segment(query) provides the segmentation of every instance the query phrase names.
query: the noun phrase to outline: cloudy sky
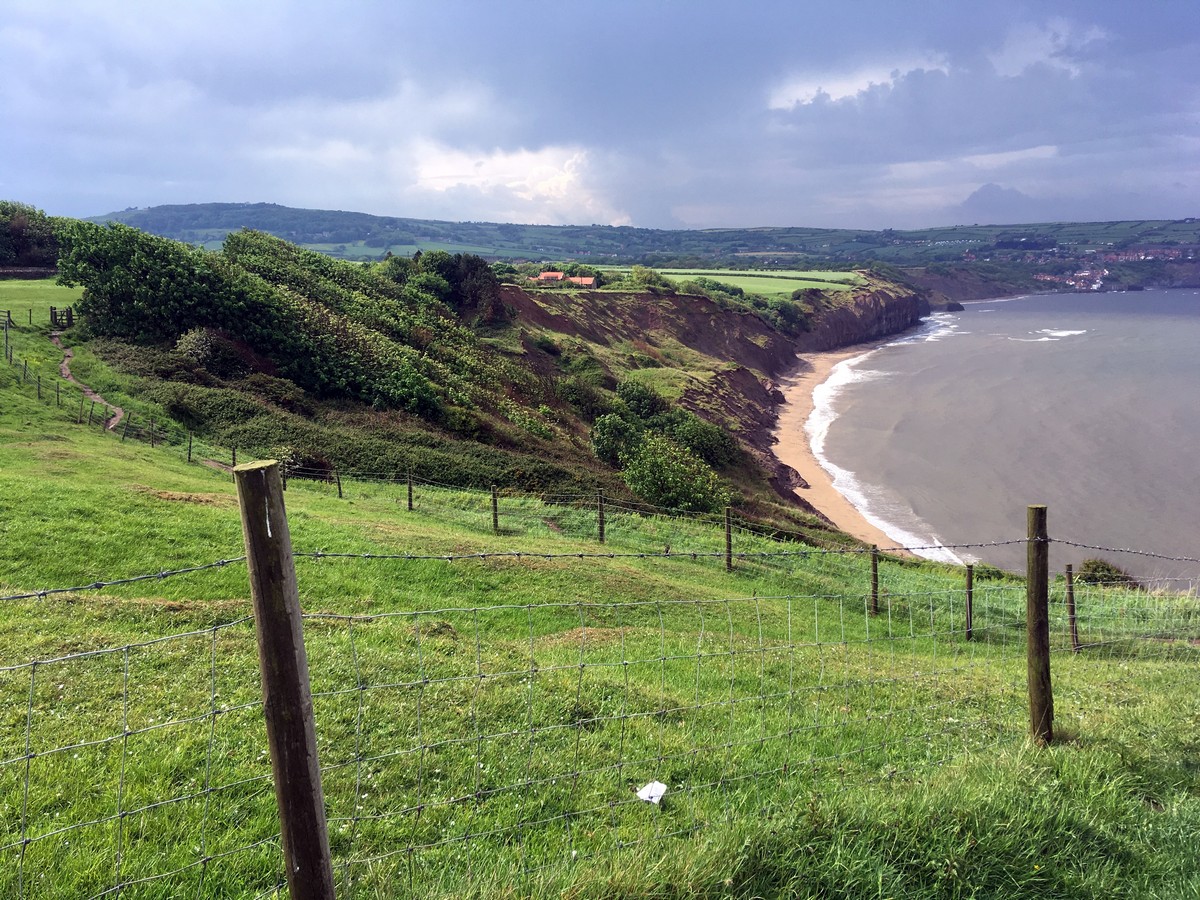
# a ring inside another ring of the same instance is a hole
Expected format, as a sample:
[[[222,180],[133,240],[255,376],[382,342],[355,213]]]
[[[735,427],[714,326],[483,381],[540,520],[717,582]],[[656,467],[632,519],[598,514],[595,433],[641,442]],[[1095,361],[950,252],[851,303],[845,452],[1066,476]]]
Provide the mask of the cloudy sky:
[[[0,198],[27,201],[53,214],[88,216],[133,206],[214,201],[251,201],[438,219],[683,227],[782,225],[908,228],[942,224],[1200,216],[1200,3],[1195,0],[1104,0],[989,3],[891,0],[635,0],[437,0],[346,0],[339,4],[298,0],[101,0],[0,0]]]

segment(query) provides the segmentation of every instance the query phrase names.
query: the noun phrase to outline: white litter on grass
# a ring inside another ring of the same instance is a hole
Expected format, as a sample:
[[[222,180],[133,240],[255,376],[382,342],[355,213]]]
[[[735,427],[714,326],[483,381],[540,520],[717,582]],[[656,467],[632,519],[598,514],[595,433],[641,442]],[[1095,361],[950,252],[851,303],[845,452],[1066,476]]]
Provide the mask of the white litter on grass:
[[[653,781],[640,789],[637,793],[637,797],[644,801],[658,805],[667,790],[667,785],[657,781]]]

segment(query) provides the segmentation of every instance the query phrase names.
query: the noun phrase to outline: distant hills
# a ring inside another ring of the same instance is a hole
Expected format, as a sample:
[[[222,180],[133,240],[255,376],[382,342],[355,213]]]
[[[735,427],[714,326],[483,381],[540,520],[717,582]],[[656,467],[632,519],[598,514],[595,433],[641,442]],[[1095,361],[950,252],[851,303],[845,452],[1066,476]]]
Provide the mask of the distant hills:
[[[1076,257],[1090,252],[1124,250],[1132,247],[1183,248],[1194,252],[1200,245],[1200,219],[956,226],[906,231],[775,227],[728,229],[672,230],[614,226],[561,226],[443,221],[373,215],[348,211],[301,209],[266,203],[210,203],[134,208],[93,218],[95,222],[118,221],[161,236],[215,249],[230,232],[249,227],[346,260],[371,260],[435,249],[476,254],[495,259],[552,260],[575,259],[614,264],[689,265],[701,264],[784,265],[814,261],[853,264],[877,261],[903,267],[957,261],[967,256],[1032,251]]]

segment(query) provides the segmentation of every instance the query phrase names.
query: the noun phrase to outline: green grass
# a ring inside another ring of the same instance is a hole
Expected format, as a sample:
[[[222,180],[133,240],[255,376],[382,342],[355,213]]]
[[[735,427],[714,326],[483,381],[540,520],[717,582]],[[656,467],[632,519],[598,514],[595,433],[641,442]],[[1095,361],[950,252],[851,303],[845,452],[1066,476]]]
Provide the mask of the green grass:
[[[866,280],[857,272],[841,270],[796,270],[774,269],[753,270],[739,269],[660,269],[661,273],[670,277],[689,276],[698,276],[711,277],[722,281],[727,280],[722,276],[737,276],[758,279],[769,279],[826,282],[835,282],[849,284],[863,284]]]
[[[705,519],[641,517],[610,503],[602,546],[592,499],[502,495],[499,533],[493,533],[489,494],[418,484],[410,513],[404,484],[346,480],[340,500],[334,484],[290,479],[286,499],[296,551],[491,558],[297,559],[339,896],[812,897],[1190,897],[1200,890],[1193,838],[1200,824],[1199,703],[1194,688],[1200,620],[1195,598],[1080,589],[1083,638],[1104,643],[1070,655],[1057,585],[1051,620],[1059,744],[1040,752],[1025,745],[1023,586],[1017,579],[976,580],[975,641],[964,640],[961,570],[884,558],[880,617],[867,616],[868,560],[862,553],[823,553],[737,528],[734,571],[724,571],[724,531]],[[122,897],[259,896],[279,882],[280,865],[244,563],[198,573],[2,604],[0,618],[0,896],[91,896],[125,879]],[[89,428],[0,366],[0,596],[206,564],[242,554],[237,505],[229,475],[185,462],[181,446],[154,447]],[[23,327],[12,338],[46,373],[56,366],[43,329]],[[52,303],[63,294],[0,283],[0,307]],[[670,786],[661,808],[636,801],[632,791],[654,778]]]

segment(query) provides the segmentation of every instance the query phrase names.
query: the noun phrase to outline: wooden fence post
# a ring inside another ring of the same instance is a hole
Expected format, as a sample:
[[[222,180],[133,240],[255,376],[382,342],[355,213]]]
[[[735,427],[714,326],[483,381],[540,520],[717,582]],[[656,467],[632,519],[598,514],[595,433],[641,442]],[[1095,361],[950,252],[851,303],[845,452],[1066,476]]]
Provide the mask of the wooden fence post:
[[[79,412],[77,418],[77,424],[82,424],[83,418],[83,409],[86,398],[86,396],[81,394],[80,405]]]
[[[1027,603],[1026,616],[1027,638],[1027,682],[1029,703],[1031,738],[1036,744],[1044,746],[1053,741],[1053,697],[1051,681],[1048,603],[1049,573],[1049,542],[1047,528],[1047,507],[1043,505],[1030,505],[1027,510]]]
[[[332,869],[302,619],[290,537],[277,461],[258,461],[234,469],[245,543],[259,654],[267,737],[270,750],[290,900],[334,900]]]
[[[407,488],[407,507],[408,511],[413,511],[413,481],[411,473],[410,471],[406,476]]]
[[[93,418],[95,402],[96,401],[92,401],[89,407],[88,414],[88,425],[91,426]]]
[[[55,382],[56,392],[56,406],[61,408],[61,386],[59,382]]]
[[[237,468],[237,449],[235,445],[231,449],[231,464],[233,468]]]
[[[1074,591],[1073,568],[1072,564],[1067,564],[1065,569],[1067,611],[1072,648],[1073,653],[1079,653],[1081,648],[1078,631],[1075,595]]]
[[[41,381],[40,374],[36,376],[36,383],[37,398],[40,402],[42,398]]]
[[[601,544],[606,543],[606,531],[605,500],[604,493],[601,489],[597,495],[597,511],[598,539]]]
[[[188,440],[187,461],[189,464],[192,462],[193,446],[193,434],[189,431]]]
[[[495,533],[499,533],[498,504],[498,489],[494,484],[491,489],[492,518],[493,530]]]
[[[966,565],[965,633],[966,640],[973,640],[973,613],[974,569],[973,565]]]
[[[132,414],[126,417],[121,439],[122,442],[124,442],[129,428],[130,423],[132,419]]]
[[[340,477],[340,473],[335,469],[334,473],[336,482],[338,498],[343,500],[343,492],[342,483]]]
[[[879,550],[877,545],[872,545],[870,558],[871,562],[871,582],[870,605],[870,614],[876,617],[879,613]]]
[[[726,505],[724,517],[725,539],[725,562],[727,572],[732,570],[733,566],[732,551],[732,524],[731,507]]]

